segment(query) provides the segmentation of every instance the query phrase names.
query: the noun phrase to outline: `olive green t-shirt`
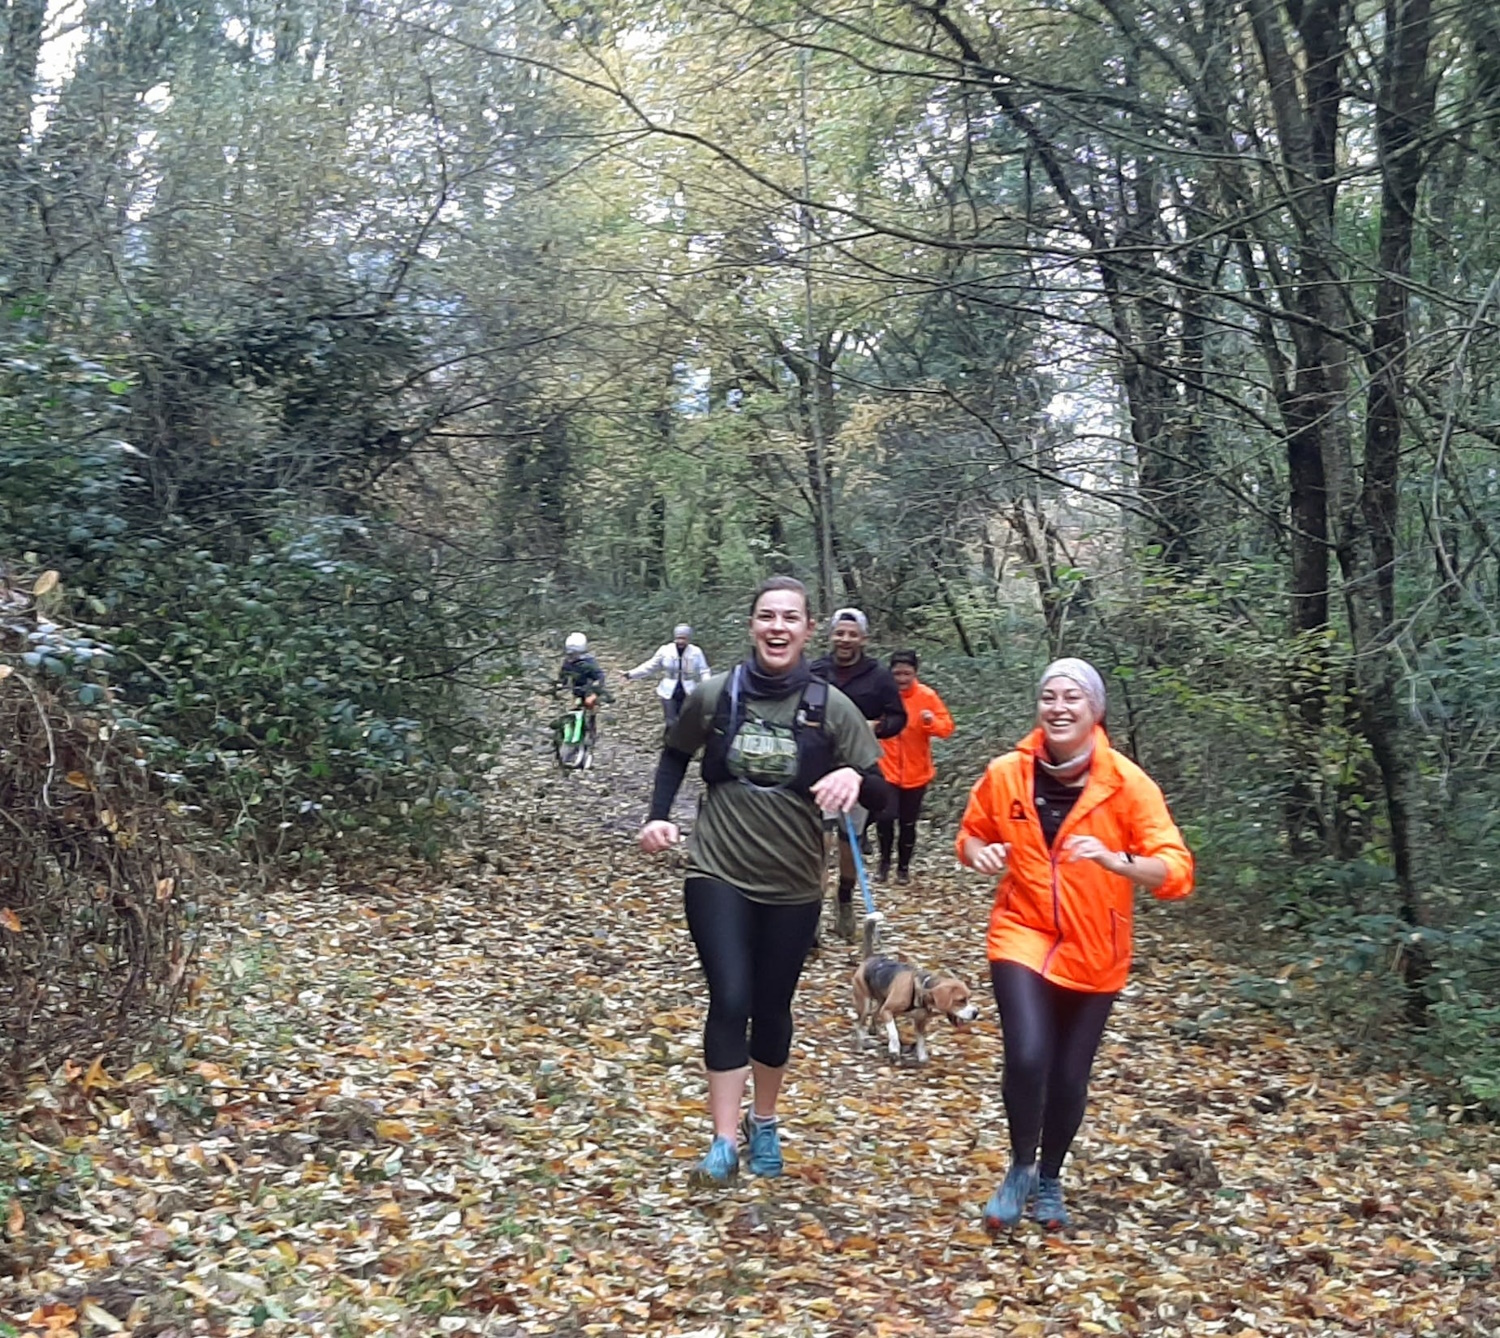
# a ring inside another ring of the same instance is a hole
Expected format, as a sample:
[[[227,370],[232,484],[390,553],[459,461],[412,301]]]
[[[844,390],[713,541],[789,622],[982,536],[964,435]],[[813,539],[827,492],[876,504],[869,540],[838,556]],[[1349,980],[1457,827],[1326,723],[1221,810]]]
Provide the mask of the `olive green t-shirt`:
[[[796,771],[794,719],[803,697],[799,692],[778,700],[741,700],[742,724],[730,746],[726,761],[732,774],[754,783],[737,780],[707,787],[689,839],[687,876],[710,876],[732,885],[758,902],[793,904],[815,901],[821,898],[824,851],[820,812],[811,800],[788,790],[761,788],[791,781]],[[851,766],[863,772],[877,762],[882,752],[863,716],[848,698],[830,685],[822,726],[833,738],[836,767]],[[688,696],[667,743],[683,752],[694,753],[706,743],[721,692],[727,691],[728,674],[713,677]]]

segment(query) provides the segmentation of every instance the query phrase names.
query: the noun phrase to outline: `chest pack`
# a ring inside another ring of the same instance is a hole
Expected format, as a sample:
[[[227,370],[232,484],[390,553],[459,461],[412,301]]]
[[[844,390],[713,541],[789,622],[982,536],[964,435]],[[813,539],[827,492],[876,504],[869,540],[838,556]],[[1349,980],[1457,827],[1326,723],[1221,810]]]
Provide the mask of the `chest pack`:
[[[701,762],[701,777],[707,785],[738,781],[760,788],[787,790],[806,796],[814,783],[835,768],[835,745],[825,721],[829,685],[815,677],[805,686],[787,739],[788,728],[747,719],[744,699],[741,694],[741,669],[737,667],[718,694]],[[737,749],[742,770],[748,768],[763,780],[736,771],[731,765],[731,749]]]

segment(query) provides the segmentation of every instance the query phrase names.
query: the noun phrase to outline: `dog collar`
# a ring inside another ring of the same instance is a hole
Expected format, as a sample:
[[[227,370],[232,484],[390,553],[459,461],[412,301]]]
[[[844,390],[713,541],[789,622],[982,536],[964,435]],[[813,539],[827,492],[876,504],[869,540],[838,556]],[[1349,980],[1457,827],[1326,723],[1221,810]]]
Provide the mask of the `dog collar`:
[[[931,986],[936,978],[922,973],[914,973],[913,1002],[913,1008],[929,1009],[931,1002]]]

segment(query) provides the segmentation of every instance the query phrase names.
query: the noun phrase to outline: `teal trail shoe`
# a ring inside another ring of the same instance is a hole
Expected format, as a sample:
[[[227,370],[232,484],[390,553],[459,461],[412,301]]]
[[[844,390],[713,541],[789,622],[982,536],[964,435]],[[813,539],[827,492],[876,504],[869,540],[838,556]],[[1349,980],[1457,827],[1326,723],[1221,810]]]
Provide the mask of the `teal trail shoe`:
[[[1060,1177],[1038,1177],[1033,1216],[1048,1229],[1059,1229],[1068,1226],[1070,1219],[1065,1205]]]
[[[783,1159],[776,1120],[761,1122],[747,1112],[741,1123],[741,1136],[748,1149],[748,1166],[752,1174],[765,1177],[779,1177],[783,1171]]]
[[[739,1168],[739,1158],[735,1141],[729,1138],[720,1136],[715,1137],[709,1151],[691,1172],[689,1178],[691,1185],[703,1187],[723,1186],[729,1183],[737,1176]]]
[[[1005,1179],[991,1197],[984,1209],[984,1222],[986,1229],[992,1232],[1014,1228],[1023,1215],[1028,1202],[1035,1195],[1037,1186],[1037,1167],[1033,1164],[1026,1166],[1012,1165]]]

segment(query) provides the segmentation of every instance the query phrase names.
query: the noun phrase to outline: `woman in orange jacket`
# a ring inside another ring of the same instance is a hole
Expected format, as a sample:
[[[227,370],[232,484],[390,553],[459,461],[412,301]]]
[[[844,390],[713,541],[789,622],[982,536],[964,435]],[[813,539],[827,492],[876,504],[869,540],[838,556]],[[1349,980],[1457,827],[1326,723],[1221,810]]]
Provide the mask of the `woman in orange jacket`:
[[[931,751],[931,738],[949,738],[955,729],[952,717],[935,689],[918,681],[919,660],[915,651],[901,650],[890,655],[889,666],[906,710],[907,724],[897,735],[880,740],[883,752],[880,764],[882,774],[895,791],[895,804],[877,822],[880,857],[876,879],[883,882],[889,878],[895,829],[899,823],[899,838],[896,842],[898,883],[908,884],[916,837],[916,828],[925,792],[935,775]]]
[[[990,1230],[1013,1227],[1033,1201],[1035,1218],[1052,1228],[1068,1223],[1059,1171],[1084,1115],[1089,1074],[1112,1004],[1127,980],[1130,962],[1133,895],[1138,886],[1165,900],[1185,897],[1192,889],[1193,862],[1158,787],[1137,765],[1111,747],[1104,729],[1106,691],[1099,673],[1084,660],[1062,659],[1049,666],[1040,679],[1036,728],[1011,752],[993,761],[972,790],[956,843],[960,861],[980,872],[1000,877],[989,921],[987,948],[1004,1041],[1003,1089],[1012,1153],[1011,1169],[984,1209],[985,1223]]]

